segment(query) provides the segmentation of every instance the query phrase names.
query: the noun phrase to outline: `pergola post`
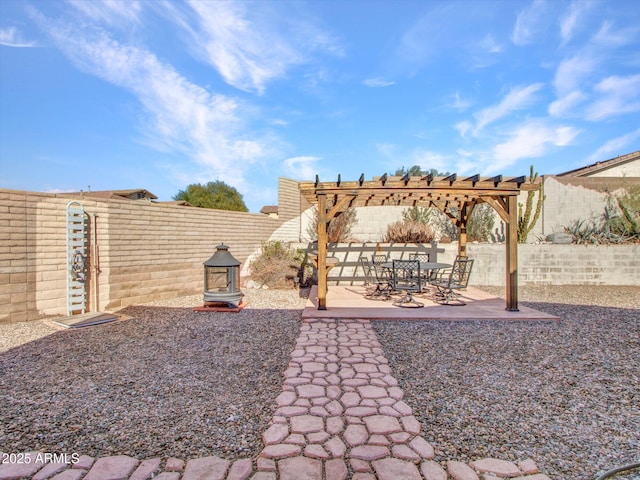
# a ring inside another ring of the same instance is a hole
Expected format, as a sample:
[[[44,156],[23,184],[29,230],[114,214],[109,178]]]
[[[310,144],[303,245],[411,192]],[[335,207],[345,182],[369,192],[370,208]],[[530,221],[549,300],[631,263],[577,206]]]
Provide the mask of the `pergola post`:
[[[463,256],[463,257],[467,255],[466,251],[467,243],[467,233],[466,222],[461,224],[459,228],[458,249],[458,255]]]
[[[459,218],[457,222],[459,231],[458,238],[458,255],[463,256],[461,257],[467,256],[467,224],[471,216],[471,214],[476,204],[474,203],[463,202],[460,208],[459,214]]]
[[[517,243],[518,239],[517,220],[517,197],[513,195],[507,197],[507,211],[508,217],[506,237],[506,311],[518,311],[518,290],[517,279],[518,275],[517,268]]]
[[[317,266],[318,276],[318,310],[326,310],[327,282],[327,228],[328,224],[327,203],[326,195],[320,193],[318,197],[318,262]]]

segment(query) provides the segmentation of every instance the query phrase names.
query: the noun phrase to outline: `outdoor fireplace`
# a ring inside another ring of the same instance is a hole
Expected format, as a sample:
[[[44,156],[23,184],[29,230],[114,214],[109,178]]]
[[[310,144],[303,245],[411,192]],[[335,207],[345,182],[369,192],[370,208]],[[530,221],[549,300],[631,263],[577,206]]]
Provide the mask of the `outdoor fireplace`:
[[[216,247],[216,251],[208,260],[204,262],[204,299],[205,305],[226,304],[232,309],[239,306],[244,295],[240,290],[240,262],[231,255],[228,250],[228,246],[221,244]]]

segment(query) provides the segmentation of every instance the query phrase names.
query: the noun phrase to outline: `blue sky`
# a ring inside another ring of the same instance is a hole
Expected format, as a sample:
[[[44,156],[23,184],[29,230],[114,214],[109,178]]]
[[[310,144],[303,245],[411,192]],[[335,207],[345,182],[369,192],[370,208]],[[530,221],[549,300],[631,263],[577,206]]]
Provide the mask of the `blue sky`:
[[[190,183],[221,180],[238,188],[251,212],[277,202],[277,178],[313,179],[316,174],[323,180],[368,178],[414,165],[467,175],[525,175],[532,163],[540,174],[558,173],[640,149],[640,9],[637,0],[571,1],[553,0],[515,1],[289,1],[226,2],[222,1],[2,0],[0,7],[0,188],[57,192],[64,191],[145,188],[166,201]]]

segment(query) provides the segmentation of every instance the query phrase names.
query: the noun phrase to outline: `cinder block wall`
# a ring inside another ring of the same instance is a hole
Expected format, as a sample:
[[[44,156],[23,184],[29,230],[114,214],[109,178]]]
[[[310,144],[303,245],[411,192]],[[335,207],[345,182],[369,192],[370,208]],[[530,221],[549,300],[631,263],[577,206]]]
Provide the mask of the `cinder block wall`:
[[[203,289],[203,262],[211,256],[217,245],[223,242],[230,246],[232,254],[243,263],[271,234],[282,223],[265,215],[156,204],[144,201],[81,199],[59,195],[5,190],[0,190],[0,219],[3,227],[0,231],[0,322],[32,320],[47,315],[66,315],[66,206],[70,200],[79,200],[84,206],[90,225],[89,265],[99,265],[100,273],[96,277],[92,268],[87,283],[89,311],[108,310],[128,305],[181,295],[200,293]],[[99,254],[97,258],[92,257],[96,238]]]
[[[640,286],[640,245],[635,244],[617,245],[601,245],[519,244],[518,249],[518,285],[617,285]],[[506,269],[505,244],[478,244],[472,243],[467,246],[468,255],[475,260],[470,283],[474,285],[487,285],[500,286],[505,285]],[[438,257],[440,261],[451,263],[457,254],[457,244],[438,244],[446,250]]]
[[[281,221],[287,221],[300,216],[302,212],[311,206],[301,194],[299,188],[299,181],[283,177],[279,177],[278,182],[278,216]]]
[[[599,245],[522,244],[518,246],[518,285],[617,285],[640,286],[640,245],[635,244],[619,245]],[[470,284],[480,286],[506,286],[506,244],[486,244],[472,243],[467,245],[467,253],[474,261]],[[441,244],[436,247],[445,251],[437,254],[437,262],[452,264],[458,252],[458,243]],[[351,251],[347,253],[343,252],[335,254],[341,261],[355,263],[362,254],[359,248],[365,244],[337,244],[342,247],[350,246]],[[360,267],[350,267],[339,264],[330,271],[330,277],[358,275],[362,275]],[[371,246],[377,247],[381,253],[389,253],[389,244],[379,243],[369,243],[367,248],[363,250],[368,257],[371,253]],[[392,253],[390,258],[406,258],[397,253]],[[329,284],[346,284],[335,280]],[[304,248],[305,244],[296,246]],[[401,246],[406,244],[395,244]]]

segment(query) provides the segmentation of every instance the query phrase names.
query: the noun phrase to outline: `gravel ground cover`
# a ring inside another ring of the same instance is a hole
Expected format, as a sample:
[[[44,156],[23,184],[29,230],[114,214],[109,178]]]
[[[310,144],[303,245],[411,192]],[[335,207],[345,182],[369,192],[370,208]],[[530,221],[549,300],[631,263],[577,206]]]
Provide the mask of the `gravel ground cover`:
[[[446,322],[424,321],[374,322],[374,327],[395,375],[406,394],[405,400],[422,423],[424,437],[436,447],[437,459],[471,460],[483,457],[510,459],[533,458],[545,473],[555,479],[591,480],[604,471],[640,460],[640,288],[628,287],[520,287],[521,304],[560,316],[561,322]],[[616,476],[616,480],[640,478],[637,471]],[[502,296],[503,288],[482,287]]]
[[[175,456],[184,459],[213,455],[233,460],[257,455],[262,447],[261,436],[273,414],[275,398],[282,390],[282,373],[286,368],[298,334],[302,310],[306,300],[293,291],[245,290],[249,306],[239,313],[194,313],[191,307],[201,305],[201,296],[187,297],[123,309],[119,313],[132,318],[103,325],[72,330],[59,329],[47,321],[0,325],[0,450],[7,452],[39,451],[97,456],[124,454],[142,458]]]

